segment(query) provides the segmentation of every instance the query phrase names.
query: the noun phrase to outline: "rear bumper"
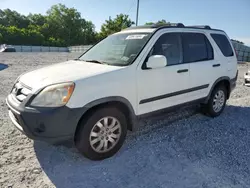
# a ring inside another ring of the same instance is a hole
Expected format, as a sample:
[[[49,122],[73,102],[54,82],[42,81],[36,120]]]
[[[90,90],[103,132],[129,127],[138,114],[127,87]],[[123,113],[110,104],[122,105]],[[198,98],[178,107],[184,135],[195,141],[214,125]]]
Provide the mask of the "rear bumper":
[[[65,106],[58,108],[41,108],[37,109],[26,107],[16,106],[12,99],[11,95],[9,95],[6,100],[6,103],[8,107],[9,116],[12,122],[16,128],[27,136],[31,139],[35,140],[39,140],[47,142],[54,144],[61,143],[67,141],[73,141],[74,136],[77,125],[80,119],[82,114],[80,109],[71,109]]]

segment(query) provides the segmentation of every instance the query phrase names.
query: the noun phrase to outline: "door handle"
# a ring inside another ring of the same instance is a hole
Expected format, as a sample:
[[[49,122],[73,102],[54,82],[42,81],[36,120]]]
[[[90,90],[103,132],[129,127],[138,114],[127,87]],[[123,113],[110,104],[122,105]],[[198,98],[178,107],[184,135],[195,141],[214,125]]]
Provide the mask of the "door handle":
[[[219,67],[221,65],[219,64],[214,64],[213,67]]]
[[[188,72],[188,69],[180,69],[182,70],[178,70],[177,73],[181,73]]]

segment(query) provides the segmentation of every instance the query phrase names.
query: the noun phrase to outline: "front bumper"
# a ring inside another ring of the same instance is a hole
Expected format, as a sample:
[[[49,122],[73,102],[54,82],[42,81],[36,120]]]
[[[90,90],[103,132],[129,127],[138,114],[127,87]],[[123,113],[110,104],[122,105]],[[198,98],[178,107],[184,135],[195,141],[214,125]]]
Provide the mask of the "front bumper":
[[[59,143],[70,140],[73,141],[74,136],[77,125],[82,115],[82,109],[72,109],[65,106],[57,108],[33,108],[27,107],[23,104],[21,105],[17,105],[14,100],[12,94],[7,97],[6,101],[7,107],[8,105],[9,116],[11,120],[17,129],[23,133],[31,139],[36,140],[40,140],[55,144],[55,143]]]

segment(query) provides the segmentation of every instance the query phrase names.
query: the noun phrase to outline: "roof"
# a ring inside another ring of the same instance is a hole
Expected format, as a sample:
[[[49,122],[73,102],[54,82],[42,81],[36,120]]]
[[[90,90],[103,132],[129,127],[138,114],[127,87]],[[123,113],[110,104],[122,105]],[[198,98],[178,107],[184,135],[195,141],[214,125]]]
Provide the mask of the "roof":
[[[221,31],[223,30],[215,29],[214,29],[207,25],[201,25],[187,26],[183,25],[185,24],[179,23],[169,23],[165,24],[158,24],[148,25],[132,27],[127,28],[122,31],[126,31],[131,30],[149,29],[153,29],[157,30],[167,28],[183,28],[200,29],[213,30],[217,31]]]

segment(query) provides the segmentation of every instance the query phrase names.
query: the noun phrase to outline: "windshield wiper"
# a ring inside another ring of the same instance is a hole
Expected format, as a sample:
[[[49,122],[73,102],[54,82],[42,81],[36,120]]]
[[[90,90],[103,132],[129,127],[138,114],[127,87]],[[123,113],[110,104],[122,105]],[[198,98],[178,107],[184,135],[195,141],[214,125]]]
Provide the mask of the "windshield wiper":
[[[84,60],[82,61],[88,62],[100,64],[107,64],[107,63],[96,60]]]

